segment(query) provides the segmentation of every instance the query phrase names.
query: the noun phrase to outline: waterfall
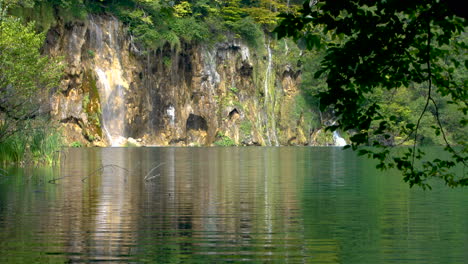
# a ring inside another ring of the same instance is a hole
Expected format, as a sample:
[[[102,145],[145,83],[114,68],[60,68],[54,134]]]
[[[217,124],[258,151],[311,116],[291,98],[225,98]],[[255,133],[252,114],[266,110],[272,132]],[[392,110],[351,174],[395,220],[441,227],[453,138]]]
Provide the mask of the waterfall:
[[[202,81],[202,88],[210,90],[214,95],[216,85],[220,83],[221,79],[221,78],[216,68],[217,67],[216,58],[216,52],[205,49],[203,53],[202,52],[203,64],[203,74],[207,77],[206,81]]]
[[[170,121],[170,125],[173,126],[175,125],[175,110],[174,106],[171,105],[166,111],[166,112],[169,117]]]
[[[241,55],[243,63],[244,62],[249,62],[250,60],[250,51],[248,47],[244,45],[240,45],[241,51]]]
[[[102,128],[106,135],[111,146],[121,146],[125,140],[125,91],[129,86],[124,77],[124,73],[121,61],[120,49],[118,40],[119,34],[119,24],[117,19],[105,20],[99,17],[91,17],[89,27],[90,47],[95,54],[93,59],[94,65],[94,70],[97,78],[96,83],[99,93],[101,101],[102,119]]]
[[[265,106],[267,104],[269,95],[268,90],[268,89],[270,78],[272,67],[272,54],[271,49],[269,41],[267,45],[266,43],[266,46],[268,54],[268,61],[266,70],[265,74],[264,87]]]
[[[267,66],[265,74],[264,87],[264,101],[265,111],[269,111],[268,106],[270,99],[269,88],[270,84],[273,65],[272,51],[270,45],[269,40],[266,46],[268,54],[268,59]],[[276,131],[276,122],[275,124],[276,119],[274,109],[275,100],[271,100],[272,107],[270,112],[271,116],[271,125],[267,125],[267,136],[268,144],[270,145],[274,142],[275,146],[279,146],[279,142],[277,138]],[[266,118],[266,122],[268,123],[268,118]]]
[[[339,133],[336,131],[334,131],[333,134],[334,145],[337,146],[346,146],[347,144],[345,139],[341,137]]]
[[[95,71],[98,77],[97,86],[101,88],[100,95],[102,102],[102,128],[112,146],[118,146],[122,144],[124,136],[125,102],[124,101],[124,91],[123,86],[119,84],[119,72],[111,70],[104,71],[96,66]]]

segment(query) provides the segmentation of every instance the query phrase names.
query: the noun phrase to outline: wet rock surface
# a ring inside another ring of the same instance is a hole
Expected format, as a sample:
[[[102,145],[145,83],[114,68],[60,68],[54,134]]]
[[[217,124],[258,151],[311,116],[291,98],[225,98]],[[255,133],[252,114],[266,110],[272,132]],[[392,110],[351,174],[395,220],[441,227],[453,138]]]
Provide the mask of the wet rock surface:
[[[60,88],[51,101],[53,118],[62,121],[64,128],[73,124],[73,129],[67,129],[65,136],[70,140],[76,140],[95,145],[124,145],[128,143],[139,145],[212,145],[220,133],[240,145],[288,145],[293,137],[298,144],[307,144],[309,132],[301,130],[300,120],[291,120],[291,115],[280,114],[284,111],[290,111],[295,97],[299,92],[300,72],[296,71],[289,65],[277,65],[273,63],[275,54],[269,43],[266,49],[253,50],[239,41],[220,42],[212,47],[183,44],[179,50],[174,50],[169,47],[142,53],[122,23],[112,16],[92,16],[82,22],[65,23],[60,22],[48,32],[45,50],[48,54],[65,56],[68,66]],[[142,139],[136,144],[129,138]]]

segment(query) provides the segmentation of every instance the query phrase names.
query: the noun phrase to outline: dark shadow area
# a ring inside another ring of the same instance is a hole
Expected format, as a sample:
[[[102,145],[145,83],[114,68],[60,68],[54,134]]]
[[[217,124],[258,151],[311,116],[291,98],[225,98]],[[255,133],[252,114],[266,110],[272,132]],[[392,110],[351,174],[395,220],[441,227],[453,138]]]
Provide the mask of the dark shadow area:
[[[208,130],[208,126],[206,120],[202,117],[197,115],[191,114],[190,114],[187,120],[186,125],[186,130],[203,130],[207,131]]]

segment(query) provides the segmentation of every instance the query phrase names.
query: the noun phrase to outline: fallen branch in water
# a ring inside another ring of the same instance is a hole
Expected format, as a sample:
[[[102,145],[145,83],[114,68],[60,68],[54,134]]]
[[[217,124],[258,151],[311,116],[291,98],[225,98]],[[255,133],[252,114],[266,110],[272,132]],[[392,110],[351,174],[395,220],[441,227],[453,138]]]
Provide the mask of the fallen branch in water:
[[[54,178],[48,181],[48,183],[52,184],[56,184],[57,181],[67,177],[71,177],[69,176],[62,176],[64,177]]]
[[[145,179],[146,182],[153,180],[155,178],[160,176],[160,174],[157,174],[150,177],[146,178]]]
[[[111,165],[105,165],[100,167],[89,174],[81,180],[83,182],[89,178],[91,176],[98,172],[100,172],[102,173],[106,167],[107,168],[110,167],[111,169],[116,168],[126,171],[128,174],[129,170],[127,169],[114,164],[109,164]]]
[[[150,174],[155,170],[161,166],[165,164],[166,163],[161,163],[151,169],[144,178],[145,181],[149,181],[159,176],[160,176],[160,174],[154,175],[152,175]],[[151,175],[151,177],[149,176]]]

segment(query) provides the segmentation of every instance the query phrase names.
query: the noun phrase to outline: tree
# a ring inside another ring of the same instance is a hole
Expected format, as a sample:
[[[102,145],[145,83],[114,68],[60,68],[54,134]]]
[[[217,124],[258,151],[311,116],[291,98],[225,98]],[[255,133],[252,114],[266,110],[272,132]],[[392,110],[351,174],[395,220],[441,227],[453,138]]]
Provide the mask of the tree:
[[[362,155],[367,155],[379,161],[377,167],[381,169],[396,168],[402,171],[405,180],[412,186],[416,184],[424,188],[429,187],[428,179],[435,177],[441,178],[451,187],[468,185],[466,168],[468,160],[468,145],[466,139],[450,143],[441,115],[441,105],[446,103],[457,110],[458,124],[466,133],[468,106],[468,95],[466,75],[468,64],[466,56],[467,42],[464,33],[467,23],[465,10],[461,7],[453,8],[452,1],[426,0],[405,1],[389,0],[385,1],[359,0],[334,0],[324,2],[306,1],[300,11],[295,14],[283,14],[281,23],[275,30],[280,38],[288,36],[306,44],[309,49],[327,44],[322,36],[331,33],[342,41],[328,45],[327,53],[321,64],[322,68],[316,73],[316,77],[325,75],[328,88],[317,95],[320,100],[321,108],[331,107],[339,121],[329,130],[343,129],[351,133],[351,147]],[[398,122],[400,116],[384,110],[382,97],[375,96],[376,91],[383,90],[387,95],[412,87],[424,87],[422,109],[415,121],[403,124]],[[423,120],[430,114],[435,118],[430,126],[435,136],[440,136],[450,157],[446,159],[442,158],[428,159],[420,146]],[[391,140],[395,130],[404,137],[401,141]],[[458,174],[452,169],[460,164],[464,170]],[[413,145],[404,149],[391,147],[404,145],[409,142]],[[456,78],[460,71],[465,78]]]
[[[0,143],[19,131],[27,133],[24,129],[26,123],[42,115],[48,115],[47,111],[40,111],[42,95],[47,96],[50,88],[58,86],[59,81],[63,70],[63,66],[59,61],[40,54],[40,50],[44,41],[44,34],[36,34],[33,23],[24,24],[20,19],[6,15],[6,10],[14,1],[0,1]]]

